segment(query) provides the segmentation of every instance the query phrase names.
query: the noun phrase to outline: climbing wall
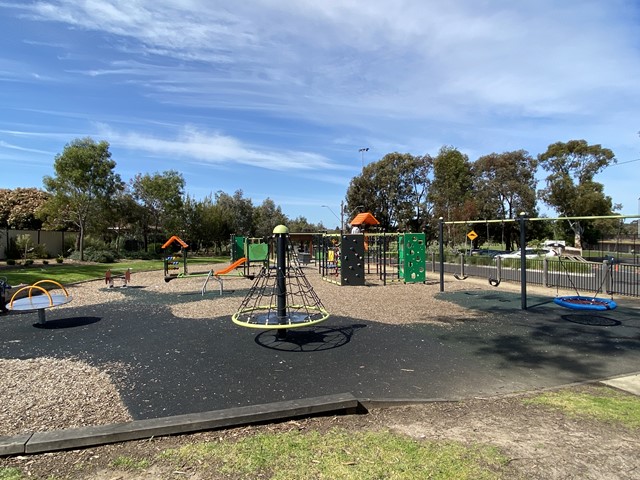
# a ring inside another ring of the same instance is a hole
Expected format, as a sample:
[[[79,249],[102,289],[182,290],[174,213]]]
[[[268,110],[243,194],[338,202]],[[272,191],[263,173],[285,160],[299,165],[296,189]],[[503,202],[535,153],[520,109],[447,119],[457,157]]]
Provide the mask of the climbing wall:
[[[405,283],[424,283],[426,280],[426,270],[425,266],[426,254],[426,242],[424,233],[407,233],[399,236],[399,256],[400,260],[399,267],[399,276],[403,279]]]
[[[361,234],[356,234],[352,235],[342,235],[340,259],[341,259],[340,270],[340,285],[365,285],[364,252],[364,242],[365,236]]]

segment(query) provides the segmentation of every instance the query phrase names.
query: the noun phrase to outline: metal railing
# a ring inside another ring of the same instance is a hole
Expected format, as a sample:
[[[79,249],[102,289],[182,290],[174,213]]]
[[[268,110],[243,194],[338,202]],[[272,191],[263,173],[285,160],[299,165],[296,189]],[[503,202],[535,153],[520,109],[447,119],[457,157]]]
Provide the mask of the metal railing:
[[[526,278],[527,284],[544,286],[554,288],[573,290],[581,294],[585,293],[605,293],[613,295],[640,297],[640,266],[633,264],[601,262],[577,262],[544,258],[539,259],[527,259],[527,267]],[[470,263],[465,255],[461,255],[456,258],[456,263],[449,261],[444,263],[444,273],[454,275],[460,278],[473,277],[501,281],[520,283],[521,279],[520,259],[512,259],[506,260],[498,258],[488,260],[486,263]],[[439,274],[439,255],[429,255],[426,267],[433,274]]]

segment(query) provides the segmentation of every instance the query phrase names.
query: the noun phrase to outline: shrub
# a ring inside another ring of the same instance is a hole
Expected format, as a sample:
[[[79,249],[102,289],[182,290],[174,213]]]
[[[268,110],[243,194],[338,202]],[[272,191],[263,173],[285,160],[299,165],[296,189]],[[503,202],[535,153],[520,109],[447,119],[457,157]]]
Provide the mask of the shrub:
[[[46,244],[42,243],[40,244],[34,245],[30,252],[29,253],[29,258],[48,258],[49,256],[46,249]]]
[[[29,266],[34,264],[34,260],[30,258],[24,260],[26,261],[24,262],[25,266]]]
[[[20,258],[27,259],[29,253],[33,248],[33,241],[30,234],[21,234],[16,237],[15,242],[17,248],[20,253],[19,254]]]
[[[48,265],[49,263],[49,261],[45,259],[45,260],[42,261],[43,265]]]
[[[9,259],[7,259],[6,262],[8,266],[12,266],[16,265],[16,260],[11,258]]]
[[[64,259],[65,258],[61,255],[58,255],[56,258],[56,263],[60,264],[63,263]]]
[[[104,249],[97,249],[91,246],[84,249],[84,260],[87,261],[99,263],[114,263],[118,257],[115,251]],[[76,260],[80,260],[80,251],[74,251],[70,256],[71,259]]]

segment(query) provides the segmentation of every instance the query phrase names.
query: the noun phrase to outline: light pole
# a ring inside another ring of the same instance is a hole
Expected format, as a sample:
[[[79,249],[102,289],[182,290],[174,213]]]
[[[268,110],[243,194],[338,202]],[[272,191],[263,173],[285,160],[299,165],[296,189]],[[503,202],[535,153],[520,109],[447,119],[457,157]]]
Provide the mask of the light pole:
[[[357,206],[349,212],[346,210],[346,206],[343,207],[343,210],[345,214],[348,214],[347,222],[353,215],[353,213],[365,207],[363,205],[359,205]]]
[[[362,170],[364,169],[364,152],[370,151],[368,147],[363,147],[365,148],[361,148],[358,150],[361,154],[361,158]]]
[[[337,216],[337,214],[327,205],[321,205],[321,207],[327,208],[336,218],[340,223],[340,229],[342,232],[343,227],[341,218]]]

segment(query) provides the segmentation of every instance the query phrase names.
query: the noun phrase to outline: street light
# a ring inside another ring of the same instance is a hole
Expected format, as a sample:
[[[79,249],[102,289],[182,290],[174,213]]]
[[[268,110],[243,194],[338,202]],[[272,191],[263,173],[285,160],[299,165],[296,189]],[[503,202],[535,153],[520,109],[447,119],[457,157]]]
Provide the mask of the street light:
[[[328,205],[322,205],[320,206],[329,209],[332,214],[334,215],[339,222],[342,222],[340,218]],[[340,227],[341,231],[343,227],[342,224],[343,223],[340,223]]]
[[[355,212],[359,210],[364,208],[364,206],[363,205],[359,205],[357,206],[349,212],[346,211],[346,205],[345,208],[344,213],[348,213],[348,220],[349,218],[350,220],[354,213]]]
[[[364,152],[370,151],[368,147],[363,147],[365,148],[361,148],[358,150],[361,154],[362,171],[364,168]]]

